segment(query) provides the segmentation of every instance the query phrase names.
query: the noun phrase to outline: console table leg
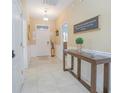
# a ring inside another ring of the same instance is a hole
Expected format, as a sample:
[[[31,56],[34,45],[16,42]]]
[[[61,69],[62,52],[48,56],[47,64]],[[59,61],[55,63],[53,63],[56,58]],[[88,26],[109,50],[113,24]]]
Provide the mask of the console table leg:
[[[104,64],[104,86],[103,93],[109,93],[109,63],[105,63],[107,64]]]
[[[71,56],[71,70],[73,70],[74,66],[74,58],[75,57]]]
[[[77,78],[80,79],[81,77],[81,59],[76,59],[78,60],[77,63]]]
[[[63,53],[63,69],[65,72],[65,53]]]
[[[96,72],[97,68],[96,64],[91,64],[91,93],[96,93]]]

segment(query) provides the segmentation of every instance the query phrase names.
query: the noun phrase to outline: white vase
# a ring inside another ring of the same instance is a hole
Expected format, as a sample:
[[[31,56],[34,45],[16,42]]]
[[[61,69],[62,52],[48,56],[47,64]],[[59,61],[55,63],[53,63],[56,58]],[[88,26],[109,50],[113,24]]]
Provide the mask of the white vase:
[[[77,50],[80,52],[82,48],[82,44],[77,44]]]

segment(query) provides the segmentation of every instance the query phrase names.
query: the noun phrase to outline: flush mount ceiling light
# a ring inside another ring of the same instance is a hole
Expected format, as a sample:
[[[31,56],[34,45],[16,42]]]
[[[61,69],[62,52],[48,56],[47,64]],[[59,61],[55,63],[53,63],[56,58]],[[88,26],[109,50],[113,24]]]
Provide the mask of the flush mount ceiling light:
[[[45,21],[48,21],[48,17],[43,17],[44,22]]]

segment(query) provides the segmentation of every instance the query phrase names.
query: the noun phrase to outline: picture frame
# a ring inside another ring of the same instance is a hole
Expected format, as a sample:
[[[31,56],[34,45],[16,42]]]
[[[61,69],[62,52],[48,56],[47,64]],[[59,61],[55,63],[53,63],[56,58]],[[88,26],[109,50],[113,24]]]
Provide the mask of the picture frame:
[[[90,30],[97,29],[99,28],[99,16],[95,16],[97,17],[94,17],[79,23],[75,25],[74,26],[74,33],[82,32]]]

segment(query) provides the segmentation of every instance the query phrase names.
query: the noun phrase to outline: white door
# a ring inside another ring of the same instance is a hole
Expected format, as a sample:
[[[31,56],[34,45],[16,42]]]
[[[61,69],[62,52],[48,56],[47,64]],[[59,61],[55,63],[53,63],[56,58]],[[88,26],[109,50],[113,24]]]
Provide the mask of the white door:
[[[27,39],[28,41],[27,36],[27,22],[25,18],[23,18],[23,56],[24,64],[24,68],[28,68],[28,55],[27,52],[28,54],[27,45]]]
[[[23,39],[23,33],[22,35],[23,31],[22,29],[23,27],[23,21],[22,19],[20,6],[18,1],[16,0],[12,0],[12,5],[13,3],[12,10],[12,50],[14,51],[15,57],[12,58],[12,93],[20,93],[20,91],[23,81],[23,74],[22,74],[24,62],[23,64],[23,49],[22,45]]]
[[[50,31],[48,30],[38,30],[40,31],[36,31],[36,42],[37,52],[37,56],[50,56]]]

